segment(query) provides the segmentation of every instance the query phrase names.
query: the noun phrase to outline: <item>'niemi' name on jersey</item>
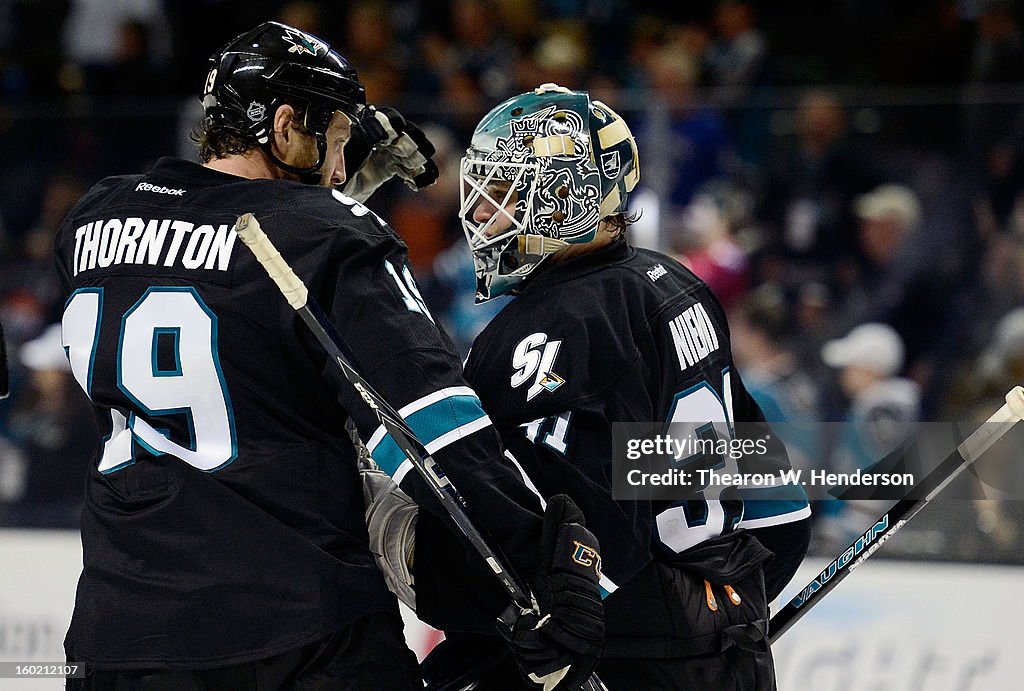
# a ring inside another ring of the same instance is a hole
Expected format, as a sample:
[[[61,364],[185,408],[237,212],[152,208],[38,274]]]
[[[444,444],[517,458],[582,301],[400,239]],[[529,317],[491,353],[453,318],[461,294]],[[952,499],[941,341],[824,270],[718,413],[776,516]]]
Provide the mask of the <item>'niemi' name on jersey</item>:
[[[685,370],[718,350],[719,342],[715,327],[702,304],[697,302],[669,322],[669,327],[681,370]]]
[[[116,265],[143,265],[227,271],[237,235],[231,225],[195,224],[187,221],[168,219],[159,220],[129,217],[94,221],[80,226],[75,231],[73,271],[75,276],[84,271]]]

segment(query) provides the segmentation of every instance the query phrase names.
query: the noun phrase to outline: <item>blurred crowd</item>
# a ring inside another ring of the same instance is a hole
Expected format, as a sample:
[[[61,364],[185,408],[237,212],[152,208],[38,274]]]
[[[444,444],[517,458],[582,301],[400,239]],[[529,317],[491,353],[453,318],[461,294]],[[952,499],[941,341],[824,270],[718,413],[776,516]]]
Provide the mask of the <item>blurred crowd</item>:
[[[70,377],[54,325],[61,313],[50,256],[53,233],[71,204],[100,176],[142,171],[160,155],[194,157],[187,135],[195,121],[207,57],[231,36],[272,17],[322,36],[356,65],[370,102],[392,105],[421,124],[437,147],[441,181],[416,195],[397,184],[383,189],[370,203],[405,239],[423,295],[464,352],[500,304],[475,307],[471,263],[458,224],[458,161],[480,116],[503,98],[548,81],[586,90],[623,113],[637,137],[642,180],[630,203],[641,218],[631,230],[633,244],[667,251],[709,282],[729,312],[737,364],[770,419],[788,423],[831,422],[834,434],[808,429],[787,439],[796,458],[825,459],[833,468],[865,467],[911,436],[916,423],[943,419],[978,423],[997,407],[1003,394],[1024,376],[1024,7],[1007,0],[863,0],[855,2],[712,0],[682,3],[611,0],[359,0],[344,3],[304,0],[0,0],[0,314],[12,356],[14,395],[0,404],[0,525],[72,525],[84,470],[93,452],[87,402]],[[935,532],[961,531],[931,551],[999,561],[1021,560],[1022,502],[999,500],[980,486],[966,486],[935,523]],[[841,542],[843,505],[820,506],[825,534]]]

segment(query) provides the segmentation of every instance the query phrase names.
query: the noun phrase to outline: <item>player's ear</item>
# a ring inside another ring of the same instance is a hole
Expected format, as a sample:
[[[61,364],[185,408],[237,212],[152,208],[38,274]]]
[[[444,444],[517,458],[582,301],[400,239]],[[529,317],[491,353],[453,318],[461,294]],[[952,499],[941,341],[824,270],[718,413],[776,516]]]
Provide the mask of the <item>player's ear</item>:
[[[283,104],[277,108],[273,121],[272,136],[276,147],[283,155],[292,138],[292,129],[291,125],[295,115],[295,110],[290,104]]]

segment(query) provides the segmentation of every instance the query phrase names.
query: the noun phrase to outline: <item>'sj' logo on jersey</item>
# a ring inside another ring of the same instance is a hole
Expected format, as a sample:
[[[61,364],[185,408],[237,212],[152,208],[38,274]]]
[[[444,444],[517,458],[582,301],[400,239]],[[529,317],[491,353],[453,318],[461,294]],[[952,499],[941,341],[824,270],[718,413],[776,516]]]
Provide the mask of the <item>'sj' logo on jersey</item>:
[[[532,380],[531,385],[527,391],[527,401],[531,400],[543,391],[553,392],[565,383],[565,379],[552,371],[561,344],[561,340],[549,341],[546,333],[538,332],[530,335],[520,341],[514,349],[512,360],[513,373],[510,382],[511,388],[517,388]]]

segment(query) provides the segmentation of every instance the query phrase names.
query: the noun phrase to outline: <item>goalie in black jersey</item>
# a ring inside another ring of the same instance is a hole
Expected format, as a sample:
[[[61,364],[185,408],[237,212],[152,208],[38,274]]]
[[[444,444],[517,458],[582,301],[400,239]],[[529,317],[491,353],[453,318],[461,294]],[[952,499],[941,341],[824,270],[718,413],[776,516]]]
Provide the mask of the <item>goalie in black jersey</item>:
[[[668,256],[627,244],[627,198],[640,176],[638,152],[627,124],[611,108],[583,93],[548,84],[499,104],[479,123],[462,164],[461,220],[474,256],[480,302],[502,294],[517,295],[477,337],[464,369],[506,445],[506,453],[543,500],[561,492],[573,498],[602,545],[602,576],[607,636],[597,672],[610,689],[772,689],[776,685],[767,635],[768,604],[791,578],[807,549],[810,510],[803,488],[794,486],[668,501],[615,501],[612,496],[613,425],[617,423],[675,423],[727,438],[744,433],[740,423],[753,423],[764,433],[764,417],[732,363],[728,326],[721,306],[705,283]],[[498,639],[451,628],[445,641],[424,661],[425,676],[431,689],[523,689]],[[412,564],[416,605],[433,610],[449,598],[468,613],[487,597],[471,579],[444,581],[416,563]],[[389,517],[409,533],[411,510],[389,512],[378,506],[371,514],[371,539],[383,543],[381,552],[399,553],[400,538],[386,540]],[[775,468],[789,467],[784,446],[771,434],[764,450]],[[422,542],[440,534],[422,514],[416,524],[417,553],[428,550]],[[391,579],[408,584],[408,572],[397,571]]]
[[[398,408],[475,510],[474,517],[531,585],[548,625],[534,634],[528,653],[544,652],[540,665],[521,655],[523,672],[586,679],[603,632],[596,571],[570,582],[556,573],[560,557],[540,549],[547,533],[586,534],[571,511],[545,512],[507,459],[449,338],[436,326],[408,267],[406,248],[384,221],[359,202],[395,175],[417,188],[437,178],[429,142],[397,113],[368,107],[354,68],[319,38],[271,21],[235,38],[212,58],[203,97],[205,118],[197,137],[202,165],[165,157],[147,173],[103,179],[72,209],[56,236],[56,261],[66,298],[62,337],[75,378],[90,397],[101,430],[81,518],[84,566],[65,646],[68,659],[89,671],[85,679],[68,679],[71,689],[422,689],[416,658],[404,643],[400,614],[369,549],[355,445],[346,428],[349,420],[396,482],[448,528],[447,515],[354,388],[340,377],[335,390],[323,380],[337,372],[252,254],[236,241],[235,219],[251,212],[350,345],[363,377]]]

